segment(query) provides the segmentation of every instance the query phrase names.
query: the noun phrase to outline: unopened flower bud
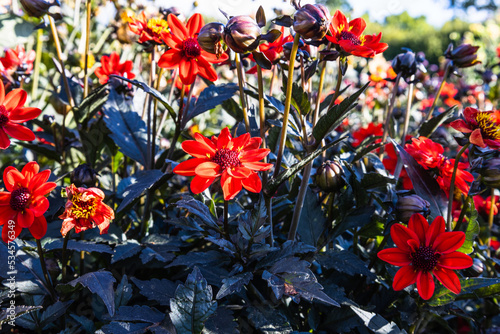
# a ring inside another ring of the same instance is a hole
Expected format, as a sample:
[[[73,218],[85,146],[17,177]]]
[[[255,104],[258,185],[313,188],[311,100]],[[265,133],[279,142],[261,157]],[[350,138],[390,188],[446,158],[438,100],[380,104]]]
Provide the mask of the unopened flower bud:
[[[422,214],[423,216],[427,216],[430,212],[430,203],[417,195],[408,195],[410,196],[399,197],[396,206],[396,215],[399,220],[404,223],[408,222],[410,218],[413,214],[418,213]]]
[[[343,171],[342,166],[337,162],[328,160],[319,167],[316,172],[316,183],[320,189],[326,192],[334,192],[340,190],[340,188],[344,186],[344,181],[342,177]]]
[[[229,20],[224,30],[223,36],[225,42],[234,52],[241,53],[249,52],[255,50],[259,44],[261,33],[261,29],[255,20],[248,16],[242,16],[234,16]]]
[[[303,38],[308,39],[320,40],[326,35],[330,21],[330,17],[328,9],[324,5],[318,4],[307,4],[296,11],[294,17],[293,29],[303,37]]]
[[[89,187],[95,187],[97,182],[97,172],[91,168],[89,164],[82,164],[75,169],[71,172],[70,177],[71,183],[75,184],[75,186],[80,187],[84,186]]]
[[[486,160],[483,165],[480,172],[481,178],[481,182],[488,187],[493,188],[500,189],[500,158],[491,158]]]
[[[453,44],[450,44],[445,52],[445,58],[452,60],[455,67],[464,68],[472,66],[481,62],[477,60],[477,51],[479,48],[479,46],[472,46],[469,44],[463,44],[453,49]]]
[[[400,74],[403,79],[409,80],[411,76],[416,74],[418,70],[425,73],[426,71],[425,66],[424,68],[423,61],[425,60],[425,56],[421,54],[417,55],[411,51],[407,51],[407,52],[399,54],[394,58],[391,65],[393,69],[396,74]]]
[[[58,1],[52,0],[20,0],[21,3],[25,11],[29,16],[36,17],[40,17],[48,13],[50,7],[54,6],[55,5],[60,5]]]
[[[224,26],[222,23],[215,22],[211,22],[202,27],[197,37],[198,42],[201,48],[205,51],[209,53],[216,54],[219,58],[224,51],[222,43],[223,38]]]

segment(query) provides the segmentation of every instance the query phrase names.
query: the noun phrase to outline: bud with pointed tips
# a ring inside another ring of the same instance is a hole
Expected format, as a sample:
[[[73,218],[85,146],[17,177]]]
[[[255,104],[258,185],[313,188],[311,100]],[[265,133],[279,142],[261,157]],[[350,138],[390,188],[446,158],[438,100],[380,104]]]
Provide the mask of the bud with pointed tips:
[[[331,18],[328,9],[324,5],[318,4],[313,5],[311,4],[307,4],[296,11],[294,17],[293,29],[304,38],[307,39],[320,40],[326,35]]]
[[[479,48],[479,46],[473,46],[469,44],[463,44],[453,49],[453,44],[450,44],[445,52],[445,58],[452,60],[455,67],[462,68],[470,67],[481,62],[477,60],[477,51]]]
[[[319,167],[316,172],[316,183],[320,189],[326,192],[335,192],[341,189],[344,185],[344,181],[342,177],[343,171],[342,166],[337,162],[328,160]]]
[[[233,17],[229,20],[224,30],[223,36],[225,42],[229,48],[238,53],[244,53],[254,51],[258,47],[261,36],[261,30],[257,22],[248,16],[242,15]]]
[[[197,37],[198,43],[201,48],[205,51],[212,54],[216,54],[218,58],[224,53],[223,40],[224,24],[217,22],[211,22],[202,27]]]
[[[97,172],[88,164],[82,164],[75,169],[71,172],[70,177],[71,183],[75,184],[75,186],[80,187],[84,186],[89,187],[95,187],[97,182]]]
[[[430,211],[430,203],[417,195],[408,195],[410,196],[399,197],[396,206],[396,215],[398,219],[402,222],[407,223],[412,215],[416,213],[419,213],[425,216],[429,215]]]

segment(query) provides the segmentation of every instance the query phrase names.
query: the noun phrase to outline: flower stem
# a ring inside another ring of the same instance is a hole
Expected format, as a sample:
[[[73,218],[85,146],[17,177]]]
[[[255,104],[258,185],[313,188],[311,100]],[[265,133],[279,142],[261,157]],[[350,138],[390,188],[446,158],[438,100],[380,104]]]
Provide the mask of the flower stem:
[[[80,276],[83,276],[85,272],[84,268],[85,264],[85,253],[84,251],[80,251],[80,269],[79,267]],[[83,241],[84,239],[84,231],[81,231],[80,234],[80,240]]]
[[[447,227],[448,231],[453,231],[452,224],[452,208],[454,196],[455,185],[455,181],[459,162],[461,156],[470,145],[470,142],[469,142],[463,146],[461,150],[457,153],[457,155],[455,159],[454,167],[450,184],[449,199],[447,217]]]
[[[67,247],[71,232],[70,230],[65,236],[64,239],[62,251],[62,282],[64,283],[66,282],[67,270]]]
[[[394,83],[393,90],[390,102],[388,107],[387,108],[384,121],[385,121],[384,126],[384,130],[382,138],[382,143],[385,143],[387,139],[389,130],[390,121],[396,98],[400,79],[401,79],[401,73],[399,73],[396,78]],[[381,147],[379,156],[381,161],[383,158],[383,151],[384,153],[383,147]]]
[[[492,187],[491,192],[491,204],[488,217],[488,233],[487,248],[487,252],[488,256],[491,256],[491,250],[490,252],[491,242],[491,233],[493,225],[494,217],[494,209],[496,204],[495,195],[495,191]]]
[[[155,146],[157,134],[157,115],[158,101],[155,97],[153,104],[153,114],[152,135],[151,157],[151,169],[154,169],[155,164],[156,144]],[[160,90],[159,89],[161,78],[163,72],[163,68],[159,68],[159,71],[156,80],[155,86],[154,88],[158,91]],[[166,109],[164,113],[167,113]]]
[[[240,95],[240,103],[242,108],[244,119],[245,127],[247,132],[249,133],[250,131],[250,127],[247,109],[244,92],[243,72],[242,70],[239,53],[235,53],[235,61],[237,70],[238,80]]]
[[[88,69],[89,47],[90,30],[91,16],[91,0],[87,0],[86,3],[86,9],[87,13],[86,22],[85,48],[84,59],[84,89],[83,98],[87,97],[89,92],[88,81]]]
[[[37,247],[38,254],[44,277],[46,282],[45,281],[46,286],[49,291],[51,295],[52,300],[55,301],[56,299],[56,295],[50,280],[45,263],[43,251],[41,243],[39,239],[36,239]]]
[[[276,178],[280,171],[280,168],[284,151],[284,147],[286,142],[288,122],[289,115],[291,103],[293,83],[293,78],[294,66],[300,39],[300,35],[296,33],[290,56],[288,72],[288,81],[286,89],[285,107],[284,110],[282,129],[281,130],[280,143],[274,172],[273,177]]]
[[[181,132],[181,126],[184,104],[185,89],[185,85],[183,84],[181,89],[180,104],[179,110],[175,126],[175,130],[173,139],[172,139],[168,154],[167,155],[167,159],[171,159],[175,150],[175,146],[180,136]]]
[[[36,56],[34,65],[33,84],[32,89],[31,100],[34,101],[37,97],[38,86],[40,73],[40,66],[42,55],[42,51],[43,43],[42,39],[43,35],[43,29],[38,29],[37,31],[37,35]]]
[[[168,103],[171,104],[172,99],[174,90],[175,88],[175,82],[177,79],[178,74],[177,69],[174,69],[172,72],[172,82],[168,100]],[[162,130],[168,114],[168,110],[165,110],[162,116],[162,118],[158,127],[157,132],[161,134],[161,132]],[[162,71],[159,76],[160,78],[161,76]]]
[[[342,81],[343,76],[341,68],[341,62],[342,60],[340,56],[339,58],[339,66],[338,70],[336,87],[334,93],[334,95],[329,105],[328,109],[332,108],[335,104],[335,102],[338,97],[340,93],[340,89]]]
[[[430,119],[433,113],[440,95],[445,83],[451,67],[451,62],[448,62],[446,65],[442,80],[438,90],[435,96],[430,110],[428,114],[427,113],[426,121]]]
[[[410,83],[408,91],[407,100],[406,112],[405,116],[403,132],[401,140],[401,144],[403,147],[405,143],[405,139],[408,131],[410,117],[412,101],[413,95],[414,85],[413,81],[415,77],[413,74],[410,78],[411,83]]]
[[[223,214],[224,216],[223,220],[224,228],[224,235],[227,240],[230,241],[229,234],[228,216],[229,212],[228,213],[229,209],[228,207],[229,205],[229,201],[225,200],[224,201],[224,210]]]

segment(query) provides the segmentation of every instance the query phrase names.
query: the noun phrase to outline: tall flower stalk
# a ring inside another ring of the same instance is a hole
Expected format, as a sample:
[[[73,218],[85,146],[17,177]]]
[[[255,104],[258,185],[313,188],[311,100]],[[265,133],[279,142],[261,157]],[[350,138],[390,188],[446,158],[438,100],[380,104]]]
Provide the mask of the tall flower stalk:
[[[437,102],[446,82],[446,80],[449,74],[452,67],[452,62],[447,62],[444,72],[442,80],[433,100],[432,106],[431,107],[426,117],[426,121],[430,119],[431,118],[437,104]]]
[[[455,187],[455,183],[458,167],[460,160],[460,158],[462,155],[470,145],[470,142],[467,142],[459,151],[455,159],[451,180],[449,194],[449,199],[447,217],[447,227],[448,231],[452,231],[453,230],[452,223],[453,221],[452,216],[452,212],[454,196]]]
[[[244,87],[244,83],[242,67],[240,60],[240,56],[239,53],[235,53],[235,62],[237,73],[239,89],[240,99],[240,103],[242,108],[245,126],[247,132],[249,133],[250,131],[250,126],[246,103],[245,98]]]

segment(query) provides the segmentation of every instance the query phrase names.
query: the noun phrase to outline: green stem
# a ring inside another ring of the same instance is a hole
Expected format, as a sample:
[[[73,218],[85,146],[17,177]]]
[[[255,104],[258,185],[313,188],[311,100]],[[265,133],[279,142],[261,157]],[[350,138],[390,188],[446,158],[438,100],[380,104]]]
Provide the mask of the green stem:
[[[38,254],[44,277],[46,286],[50,293],[53,301],[56,301],[56,295],[47,271],[46,265],[45,263],[43,251],[41,243],[39,239],[36,239],[37,247]]]
[[[382,144],[383,142],[384,144],[387,139],[388,135],[391,116],[394,108],[399,82],[401,78],[401,73],[399,73],[396,78],[394,83],[393,90],[390,102],[388,108],[387,108],[384,121],[385,121],[384,126],[384,130],[382,138]],[[383,151],[384,153],[383,147],[381,147],[380,154],[379,156],[381,161],[383,158]]]
[[[413,96],[414,85],[413,81],[415,77],[413,74],[410,78],[411,83],[408,90],[407,101],[406,112],[405,116],[403,132],[401,140],[401,145],[404,146],[405,142],[405,140],[408,130],[411,111],[412,100]]]
[[[450,184],[449,199],[447,217],[447,227],[448,231],[453,231],[452,224],[452,208],[454,196],[455,185],[455,181],[459,162],[461,156],[470,145],[470,142],[469,142],[463,146],[461,150],[457,153],[457,155],[455,159],[454,167]]]
[[[430,110],[428,114],[427,113],[426,121],[430,119],[431,118],[442,90],[446,81],[446,79],[449,73],[451,66],[452,62],[448,62],[446,65],[445,70],[441,83],[437,92],[435,96]]]
[[[67,270],[67,247],[71,232],[70,230],[65,236],[64,239],[62,251],[62,282],[64,283],[66,282]]]
[[[240,103],[242,108],[244,119],[245,127],[247,132],[249,133],[250,131],[249,117],[248,116],[247,107],[245,99],[244,90],[243,74],[242,67],[240,61],[240,57],[239,53],[235,53],[235,60],[237,71],[238,80],[240,96]]]
[[[83,98],[87,97],[88,95],[89,90],[88,83],[88,69],[89,47],[90,32],[91,14],[91,0],[87,0],[86,3],[86,9],[87,13],[86,20],[86,30],[85,43],[84,64],[84,89]]]
[[[290,110],[292,94],[294,66],[300,39],[300,35],[296,33],[290,56],[288,72],[288,81],[286,89],[285,107],[284,110],[282,129],[281,130],[280,143],[274,172],[273,177],[276,178],[280,171],[280,168],[284,151],[284,147],[286,142],[287,133],[288,121]]]
[[[338,70],[336,87],[334,93],[334,95],[329,105],[328,109],[332,108],[335,104],[335,102],[338,97],[340,93],[340,89],[342,81],[343,76],[341,68],[341,63],[342,59],[343,58],[339,57],[339,66]]]
[[[43,29],[38,29],[37,32],[36,58],[35,59],[34,67],[33,82],[31,98],[33,102],[37,97],[38,86],[40,73],[40,66],[42,55],[42,51],[43,43],[42,39],[43,35]]]

